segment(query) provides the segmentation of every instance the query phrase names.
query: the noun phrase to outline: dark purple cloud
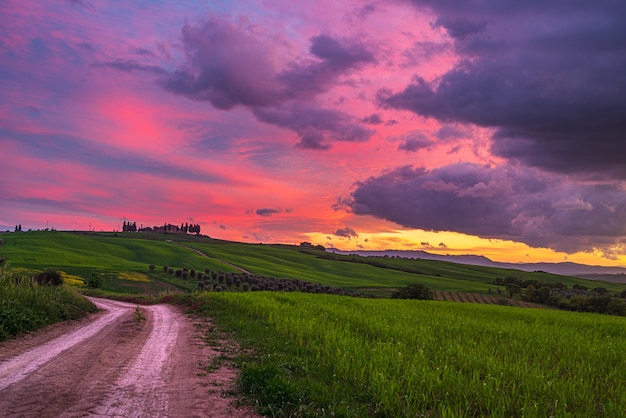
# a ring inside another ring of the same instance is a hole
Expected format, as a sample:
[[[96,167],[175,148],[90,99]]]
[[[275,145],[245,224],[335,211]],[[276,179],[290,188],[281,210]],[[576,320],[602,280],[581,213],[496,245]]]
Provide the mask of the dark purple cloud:
[[[282,213],[282,210],[279,208],[259,208],[261,209],[256,209],[255,213],[260,216],[267,217],[269,217],[276,214]]]
[[[304,149],[323,150],[329,150],[331,146],[326,140],[325,135],[320,130],[315,128],[311,126],[309,126],[302,131],[301,138],[300,142],[296,144],[296,147]]]
[[[433,24],[434,27],[444,27],[448,33],[453,38],[462,39],[472,35],[478,34],[486,30],[487,26],[487,21],[475,21],[463,19],[451,18],[447,16],[440,16]]]
[[[292,99],[312,97],[327,90],[334,85],[338,77],[364,65],[376,62],[373,54],[362,44],[358,42],[339,41],[327,35],[319,35],[311,39],[310,53],[318,60],[306,60],[302,62],[295,62],[289,63],[286,70],[276,74],[277,81],[287,92],[286,97]]]
[[[454,231],[487,238],[507,239],[524,242],[534,247],[545,247],[571,252],[590,249],[590,242],[600,248],[608,248],[619,242],[626,233],[626,192],[617,184],[578,184],[570,182],[564,176],[546,173],[533,169],[504,166],[493,168],[467,163],[461,163],[427,171],[422,168],[402,167],[356,184],[350,199],[342,201],[355,214],[372,216],[392,221],[406,227],[442,231]]]
[[[439,139],[444,141],[460,139],[469,137],[470,133],[451,125],[444,125],[436,132],[435,136]]]
[[[310,100],[333,87],[338,78],[375,61],[373,53],[360,41],[334,38],[328,35],[319,35],[311,38],[311,45],[307,56],[279,65],[276,58],[279,52],[274,49],[275,43],[265,34],[257,32],[252,25],[232,22],[225,18],[211,16],[196,24],[186,24],[182,30],[182,41],[186,60],[178,69],[161,80],[162,86],[169,91],[200,101],[208,101],[216,108],[227,110],[237,106],[246,106],[262,121],[293,130],[300,136],[299,148],[323,150],[330,148],[329,140],[360,141],[369,139],[373,132],[363,127],[362,122],[343,113],[324,109]],[[131,63],[124,62],[110,64],[128,72],[138,68]],[[300,104],[305,100],[311,103],[306,106]]]
[[[433,25],[443,27],[454,40],[454,47],[460,58],[458,64],[433,84],[417,75],[411,84],[396,92],[383,89],[379,93],[379,101],[385,107],[405,109],[446,122],[459,122],[494,128],[492,152],[501,157],[517,160],[526,165],[553,171],[586,176],[591,175],[626,179],[626,166],[620,157],[626,153],[626,27],[626,3],[607,0],[554,2],[534,1],[490,0],[478,2],[413,0],[414,7],[431,9],[435,16]]]
[[[92,67],[99,68],[109,68],[114,69],[120,71],[127,72],[131,73],[137,71],[147,72],[159,75],[163,75],[166,74],[166,70],[158,66],[154,65],[143,64],[131,59],[117,59],[110,62],[105,62],[92,64]]]
[[[333,234],[333,235],[346,238],[358,238],[358,234],[357,233],[353,228],[347,226],[344,228],[340,228],[336,230]]]
[[[186,62],[164,81],[164,86],[173,92],[184,95],[195,100],[209,100],[216,108],[229,109],[237,105],[256,106],[275,106],[290,100],[306,97],[325,91],[332,86],[337,77],[365,64],[374,62],[374,56],[364,45],[356,41],[337,40],[327,35],[311,37],[310,58],[289,62],[282,68],[277,67],[274,50],[271,42],[249,25],[236,24],[224,18],[211,16],[196,25],[186,24],[182,30]]]
[[[422,149],[426,149],[432,146],[433,142],[427,138],[422,134],[416,133],[418,134],[411,134],[404,138],[404,140],[398,145],[398,150],[402,150],[408,152],[416,152]]]
[[[362,120],[364,123],[374,125],[378,125],[383,123],[383,121],[382,117],[378,114],[374,113],[374,114],[364,117]]]
[[[292,103],[279,107],[254,108],[253,112],[258,120],[292,130],[300,136],[301,141],[297,146],[303,148],[324,150],[330,148],[329,140],[353,142],[360,142],[369,140],[375,131],[366,128],[355,118],[342,112],[324,109],[315,106]]]

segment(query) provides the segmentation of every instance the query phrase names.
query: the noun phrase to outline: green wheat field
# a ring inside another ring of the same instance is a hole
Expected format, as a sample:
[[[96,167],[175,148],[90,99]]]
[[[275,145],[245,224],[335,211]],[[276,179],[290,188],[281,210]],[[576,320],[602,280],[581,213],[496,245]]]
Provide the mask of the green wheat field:
[[[622,292],[626,286],[562,276],[417,260],[374,260],[332,255],[299,246],[244,244],[190,236],[96,233],[39,232],[1,234],[0,259],[0,336],[5,339],[56,321],[76,318],[92,310],[79,295],[83,293],[133,300],[176,303],[195,314],[211,317],[214,323],[205,330],[207,342],[229,338],[238,342],[239,348],[222,352],[240,368],[239,391],[267,416],[490,417],[625,417],[626,404],[626,317],[543,309],[437,301],[402,300],[277,291],[246,292],[233,284],[232,291],[200,291],[196,279],[166,271],[205,272],[205,277],[243,273],[278,278],[289,278],[371,295],[385,294],[410,283],[422,283],[435,290],[484,293],[494,288],[493,279],[507,276],[591,287],[602,286],[610,292]],[[51,268],[61,270],[66,280],[61,288],[39,288],[28,280],[29,275]],[[104,277],[101,289],[86,289],[87,278],[94,273]]]

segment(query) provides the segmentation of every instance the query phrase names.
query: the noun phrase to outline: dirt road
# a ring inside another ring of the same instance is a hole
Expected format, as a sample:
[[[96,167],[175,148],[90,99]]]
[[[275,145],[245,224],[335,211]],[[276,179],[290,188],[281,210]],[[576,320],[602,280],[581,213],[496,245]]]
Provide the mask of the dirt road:
[[[0,416],[21,417],[241,417],[257,416],[249,407],[236,407],[235,400],[224,395],[231,387],[236,371],[214,360],[225,354],[203,343],[201,329],[208,324],[198,326],[174,307],[167,305],[142,306],[138,311],[136,305],[101,299],[92,299],[103,311],[85,320],[53,326],[25,337],[0,344]]]

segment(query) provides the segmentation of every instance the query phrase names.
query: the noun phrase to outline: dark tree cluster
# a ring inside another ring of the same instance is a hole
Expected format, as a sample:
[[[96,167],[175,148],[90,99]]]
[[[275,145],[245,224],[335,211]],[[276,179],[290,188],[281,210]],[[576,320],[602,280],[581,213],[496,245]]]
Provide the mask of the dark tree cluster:
[[[122,231],[125,232],[137,232],[137,227],[136,222],[133,222],[132,224],[129,222],[124,221]]]
[[[405,288],[401,288],[392,293],[391,297],[394,299],[407,299],[430,300],[434,297],[432,290],[425,285],[420,283],[416,283],[414,284],[408,284]]]
[[[519,279],[513,276],[509,276],[505,278],[497,278],[491,283],[500,286],[505,286],[512,283],[520,286],[520,288],[526,288],[531,285],[535,287],[545,286],[551,288],[564,288],[567,286],[560,282],[544,282],[534,279]]]
[[[324,246],[322,245],[314,245],[309,242],[301,242],[300,245],[300,247],[307,249],[313,249],[321,251],[325,251],[326,250]]]
[[[33,280],[38,284],[44,286],[59,286],[63,285],[64,281],[62,275],[59,271],[52,269],[48,269],[33,276]]]
[[[606,288],[600,287],[589,289],[584,286],[577,284],[570,288],[560,282],[552,283],[533,280],[521,280],[514,277],[497,278],[492,284],[505,286],[511,298],[514,294],[520,294],[522,299],[529,302],[544,304],[561,309],[574,311],[602,313],[614,315],[626,316],[626,290],[614,295],[610,294]]]
[[[21,225],[16,225],[15,228],[15,232],[22,232],[22,225],[20,224]]]
[[[201,228],[199,224],[195,224],[181,223],[180,226],[169,223],[165,223],[160,226],[148,227],[144,227],[139,229],[140,232],[149,232],[166,233],[164,234],[173,233],[177,233],[194,234],[199,235],[201,231]]]
[[[185,223],[185,225],[181,224],[180,230],[185,233],[196,234],[200,234],[200,225],[198,224],[189,224]]]
[[[347,296],[363,296],[344,289],[301,280],[292,278],[278,278],[246,273],[237,273],[231,272],[213,271],[207,268],[204,272],[196,272],[195,270],[186,268],[181,270],[176,270],[176,276],[185,279],[190,276],[196,278],[198,289],[204,291],[271,291],[296,292],[327,294],[331,294]]]

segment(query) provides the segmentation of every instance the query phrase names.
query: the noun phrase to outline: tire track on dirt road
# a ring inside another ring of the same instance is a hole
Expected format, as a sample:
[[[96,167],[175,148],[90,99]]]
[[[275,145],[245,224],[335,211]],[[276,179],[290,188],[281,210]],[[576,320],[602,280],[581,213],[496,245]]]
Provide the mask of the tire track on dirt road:
[[[169,405],[167,392],[156,390],[164,380],[164,366],[171,354],[177,339],[179,328],[178,323],[172,320],[167,305],[149,307],[153,317],[153,330],[140,352],[114,385],[114,389],[100,407],[96,409],[95,414],[105,417],[127,417],[131,416],[162,417],[169,416]]]
[[[168,305],[139,306],[132,304],[100,299],[90,299],[105,311],[94,315],[92,320],[74,324],[57,325],[67,331],[53,329],[51,337],[44,331],[31,340],[24,338],[26,348],[20,351],[20,339],[0,344],[0,416],[21,417],[238,417],[257,416],[251,408],[231,406],[232,400],[225,398],[219,389],[227,390],[236,376],[235,370],[223,367],[211,375],[202,377],[200,366],[211,362],[211,355],[216,357],[220,354],[208,348],[201,341],[201,327],[196,326],[175,307]]]
[[[10,385],[18,382],[24,379],[31,373],[51,360],[66,350],[86,340],[117,320],[124,312],[121,310],[110,310],[111,305],[106,302],[96,302],[97,306],[102,309],[107,309],[108,313],[97,320],[69,334],[55,339],[46,344],[33,349],[22,354],[8,362],[0,363],[0,391]]]

